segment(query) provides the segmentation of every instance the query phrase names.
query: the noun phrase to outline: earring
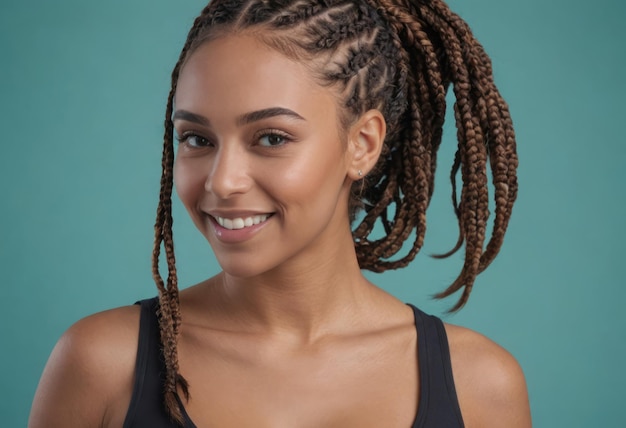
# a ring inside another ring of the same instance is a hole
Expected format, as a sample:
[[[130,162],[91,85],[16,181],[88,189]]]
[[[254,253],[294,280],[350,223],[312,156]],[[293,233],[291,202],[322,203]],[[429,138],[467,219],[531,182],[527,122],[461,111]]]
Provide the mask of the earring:
[[[358,172],[358,176],[361,177],[362,177],[363,174],[361,170],[359,168]]]

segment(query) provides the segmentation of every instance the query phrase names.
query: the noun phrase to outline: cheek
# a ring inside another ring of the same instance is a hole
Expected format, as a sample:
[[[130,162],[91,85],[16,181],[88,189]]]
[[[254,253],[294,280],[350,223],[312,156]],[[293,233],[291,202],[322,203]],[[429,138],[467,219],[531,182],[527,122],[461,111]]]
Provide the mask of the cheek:
[[[201,195],[204,190],[205,177],[198,170],[197,166],[190,162],[184,160],[176,159],[174,166],[174,183],[176,192],[184,206],[189,210],[196,205],[195,203]]]
[[[335,205],[345,180],[346,171],[343,152],[337,149],[333,150],[326,146],[326,150],[320,149],[308,151],[299,155],[297,161],[292,160],[289,165],[283,168],[281,174],[276,174],[281,168],[275,168],[272,183],[272,193],[286,197],[286,206],[305,206],[314,205],[321,209],[321,205]]]

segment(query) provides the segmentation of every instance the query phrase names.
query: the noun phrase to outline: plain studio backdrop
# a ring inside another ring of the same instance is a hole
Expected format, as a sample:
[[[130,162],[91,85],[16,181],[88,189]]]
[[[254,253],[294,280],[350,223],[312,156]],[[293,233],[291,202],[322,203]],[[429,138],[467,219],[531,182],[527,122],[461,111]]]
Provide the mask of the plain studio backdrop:
[[[384,289],[450,321],[479,331],[503,345],[519,359],[527,378],[535,427],[626,427],[623,386],[626,382],[626,314],[622,308],[626,300],[624,170],[626,146],[624,139],[626,40],[626,3],[617,1],[527,0],[450,0],[450,6],[467,20],[493,60],[497,84],[510,105],[518,136],[520,194],[501,254],[477,282],[468,306],[455,316],[444,315],[454,301],[436,302],[429,297],[449,284],[461,268],[460,255],[440,262],[427,255],[448,250],[455,243],[456,231],[447,179],[456,143],[453,123],[448,120],[440,153],[435,197],[429,209],[425,247],[408,269],[369,276]],[[3,0],[0,7],[0,121],[3,137],[0,153],[0,269],[1,277],[0,322],[3,332],[0,357],[2,427],[25,426],[36,385],[51,349],[63,331],[82,316],[156,295],[150,272],[154,217],[158,195],[163,119],[171,72],[192,21],[204,5],[201,0],[167,1]],[[181,285],[190,285],[215,273],[218,268],[207,245],[176,201],[174,231]]]

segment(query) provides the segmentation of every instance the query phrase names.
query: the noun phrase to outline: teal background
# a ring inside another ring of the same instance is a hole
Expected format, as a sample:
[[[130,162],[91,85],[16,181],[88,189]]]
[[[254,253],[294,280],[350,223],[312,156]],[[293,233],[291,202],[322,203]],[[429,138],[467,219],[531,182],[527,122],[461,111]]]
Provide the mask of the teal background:
[[[4,137],[0,154],[0,324],[3,328],[0,362],[2,427],[24,427],[38,379],[53,345],[65,329],[85,315],[156,294],[150,273],[153,218],[157,202],[163,117],[171,70],[188,29],[204,1],[58,0],[54,2],[3,0],[0,6],[0,123]],[[617,1],[527,0],[450,0],[450,5],[468,21],[492,57],[498,85],[509,102],[516,125],[521,163],[519,198],[502,253],[478,281],[468,307],[445,320],[474,328],[502,344],[519,359],[527,378],[535,427],[625,427],[626,414],[623,410],[626,352],[624,303],[626,299],[624,250],[626,206],[624,200],[626,145],[623,138],[626,52],[626,3]],[[455,134],[449,124],[440,156],[436,195],[429,211],[429,227],[424,250],[409,268],[371,277],[384,288],[439,315],[453,302],[433,302],[429,296],[449,283],[461,267],[460,257],[435,261],[426,255],[450,249],[456,236],[446,177],[451,166]],[[207,246],[177,203],[174,216],[180,283],[193,284],[217,270]]]

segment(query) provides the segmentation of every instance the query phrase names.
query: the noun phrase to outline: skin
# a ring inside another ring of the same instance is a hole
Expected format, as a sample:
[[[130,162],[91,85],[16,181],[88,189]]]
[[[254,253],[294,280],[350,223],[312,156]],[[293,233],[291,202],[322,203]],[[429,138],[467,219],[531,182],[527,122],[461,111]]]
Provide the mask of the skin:
[[[384,140],[385,122],[379,111],[368,111],[346,131],[341,131],[337,120],[340,104],[332,88],[319,87],[306,68],[245,35],[225,36],[206,43],[193,53],[183,68],[176,93],[175,127],[180,142],[175,165],[176,190],[192,219],[211,246],[224,272],[181,292],[182,325],[179,346],[180,371],[190,382],[192,399],[184,406],[197,426],[244,427],[409,427],[416,416],[419,391],[415,328],[411,308],[367,281],[358,267],[351,236],[347,210],[350,185],[374,166]],[[38,388],[29,421],[29,427],[119,427],[123,422],[131,398],[138,333],[139,307],[133,306],[102,312],[79,321],[66,332],[53,351]],[[456,389],[466,427],[529,427],[531,423],[525,381],[519,365],[509,353],[485,337],[462,327],[446,325]],[[272,214],[262,226],[239,242],[226,242],[212,217],[242,217],[254,214]],[[278,107],[294,112],[246,122],[241,120],[246,114]]]

